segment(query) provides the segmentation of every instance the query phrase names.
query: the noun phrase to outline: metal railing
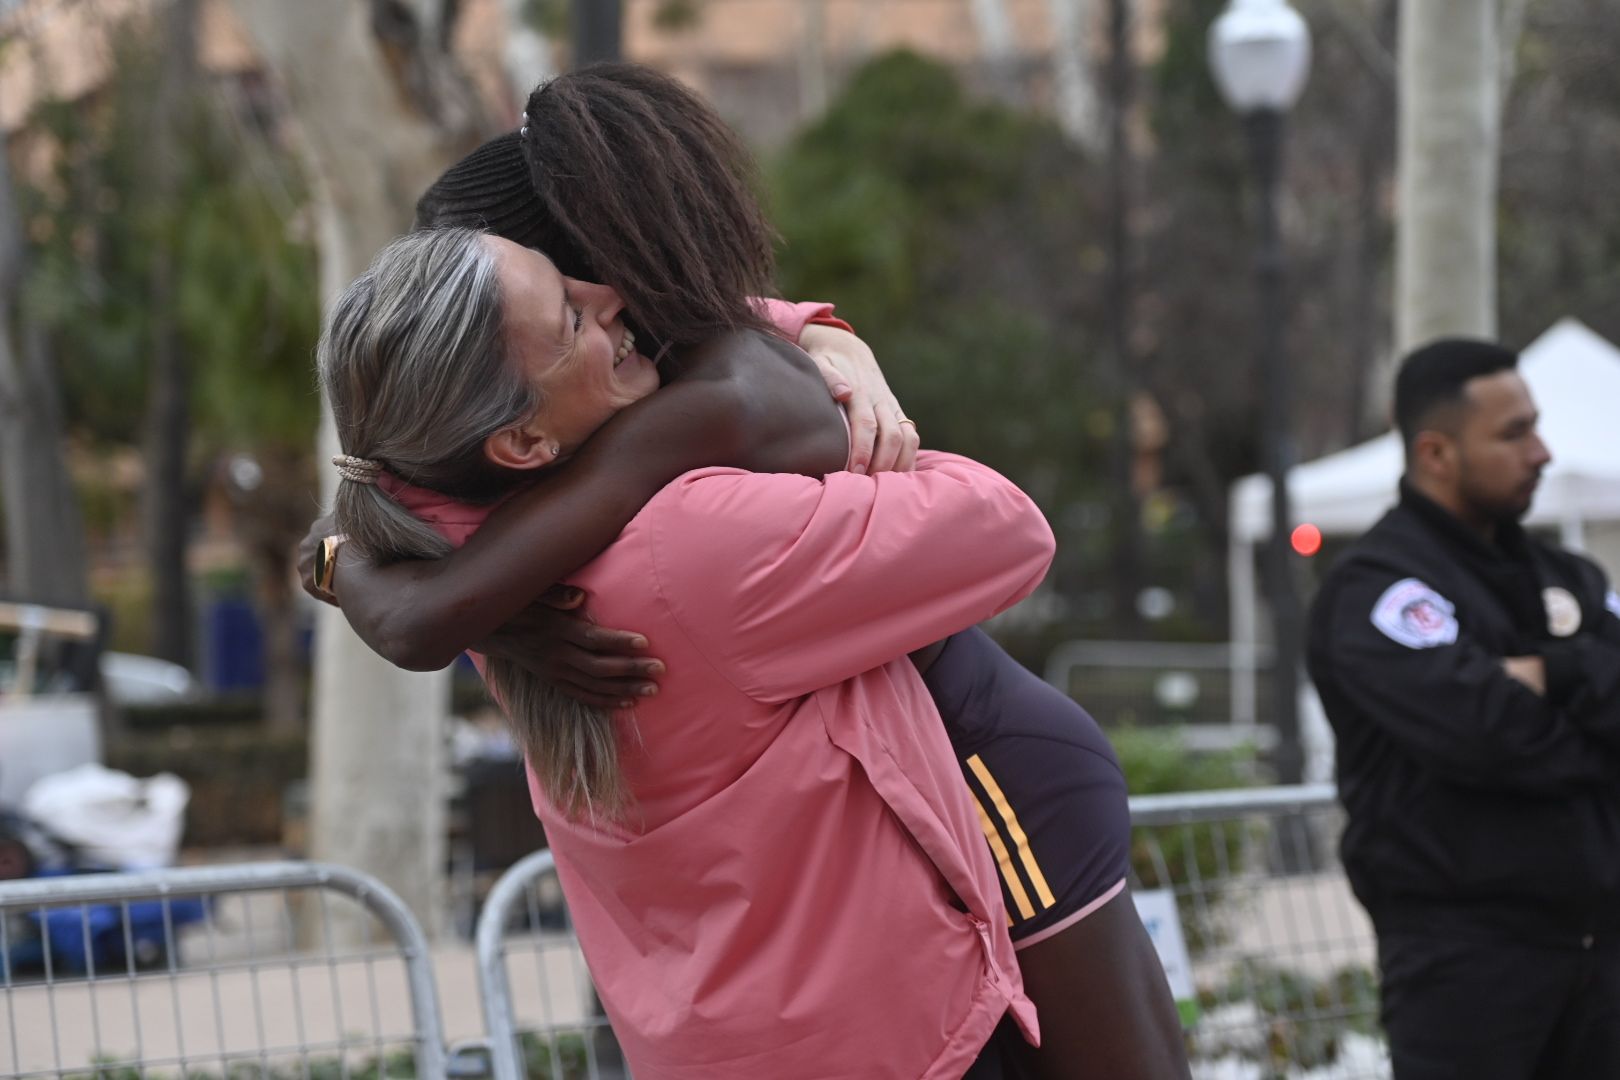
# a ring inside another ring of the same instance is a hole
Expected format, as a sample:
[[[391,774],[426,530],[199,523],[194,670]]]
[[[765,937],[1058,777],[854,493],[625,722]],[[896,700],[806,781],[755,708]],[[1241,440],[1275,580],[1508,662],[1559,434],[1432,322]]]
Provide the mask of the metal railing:
[[[476,949],[492,1072],[496,1080],[521,1080],[536,1075],[552,1080],[607,1080],[628,1075],[608,1021],[601,1008],[568,917],[551,851],[540,851],[527,856],[505,872],[488,894],[477,928]]]
[[[629,1075],[595,993],[562,898],[551,853],[542,850],[508,869],[488,895],[476,929],[475,956],[486,1036],[447,1049],[431,957],[419,926],[393,893],[366,875],[332,866],[286,863],[58,878],[0,884],[0,1075],[106,1080],[271,1080],[402,1077],[491,1076],[498,1080],[610,1080]],[[1174,901],[1192,992],[1185,1006],[1195,1076],[1231,1080],[1381,1080],[1390,1074],[1377,1032],[1374,938],[1335,859],[1340,816],[1331,785],[1134,797],[1132,889],[1163,892]]]
[[[1187,1009],[1188,1043],[1198,1077],[1246,1080],[1386,1080],[1388,1061],[1378,1035],[1374,937],[1370,925],[1349,891],[1335,852],[1342,817],[1332,784],[1134,797],[1131,801],[1133,828],[1133,890],[1166,890],[1175,900],[1195,994]],[[533,1075],[593,1078],[621,1076],[604,1018],[587,1012],[595,999],[565,916],[550,854],[542,851],[513,866],[492,890],[479,926],[478,951],[495,1078],[520,1080],[526,1053]],[[516,1017],[509,969],[533,968],[524,1019]]]
[[[448,1070],[435,981],[424,934],[399,898],[376,880],[343,867],[302,863],[268,863],[136,873],[94,874],[9,882],[0,886],[0,1073],[20,1078],[61,1077],[107,1080],[166,1077],[280,1080],[325,1078],[444,1077]]]
[[[1049,652],[1042,674],[1045,681],[1087,704],[1086,708],[1106,726],[1132,724],[1146,727],[1169,725],[1258,745],[1276,738],[1271,726],[1257,724],[1251,684],[1233,680],[1234,671],[1268,673],[1272,658],[1270,647],[1222,643],[1083,640],[1061,642]]]
[[[1234,1080],[1385,1080],[1391,1073],[1379,1031],[1375,940],[1369,921],[1353,897],[1336,855],[1342,817],[1332,784],[1133,797],[1133,889],[1169,891],[1179,917],[1195,998],[1184,1010],[1195,1075]]]

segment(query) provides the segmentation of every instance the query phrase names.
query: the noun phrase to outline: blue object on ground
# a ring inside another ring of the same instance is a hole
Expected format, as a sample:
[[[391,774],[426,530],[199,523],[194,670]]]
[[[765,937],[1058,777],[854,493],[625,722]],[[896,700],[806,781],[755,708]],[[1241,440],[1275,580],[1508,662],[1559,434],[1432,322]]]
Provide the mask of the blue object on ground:
[[[72,905],[27,913],[28,921],[43,931],[37,940],[14,941],[6,959],[13,969],[41,970],[46,967],[45,951],[48,947],[52,975],[97,973],[155,967],[171,962],[180,965],[180,956],[170,948],[178,945],[179,928],[202,921],[208,917],[208,903],[201,898],[171,898],[164,900],[134,901],[122,904]]]

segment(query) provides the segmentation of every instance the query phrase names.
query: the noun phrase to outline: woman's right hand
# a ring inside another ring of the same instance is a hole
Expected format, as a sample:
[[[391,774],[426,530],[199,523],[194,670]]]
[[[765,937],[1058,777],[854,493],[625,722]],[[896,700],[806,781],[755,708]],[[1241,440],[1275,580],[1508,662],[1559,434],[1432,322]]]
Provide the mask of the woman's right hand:
[[[636,699],[658,693],[655,677],[665,672],[663,662],[644,654],[648,641],[636,632],[599,627],[580,610],[585,598],[582,589],[559,585],[474,647],[474,651],[515,663],[585,705],[612,709],[630,707]]]
[[[913,468],[919,445],[917,426],[906,418],[904,412],[884,376],[870,347],[856,335],[836,327],[810,323],[802,332],[798,344],[815,362],[835,399],[845,407],[850,422],[851,450],[847,468],[856,473],[907,472]]]

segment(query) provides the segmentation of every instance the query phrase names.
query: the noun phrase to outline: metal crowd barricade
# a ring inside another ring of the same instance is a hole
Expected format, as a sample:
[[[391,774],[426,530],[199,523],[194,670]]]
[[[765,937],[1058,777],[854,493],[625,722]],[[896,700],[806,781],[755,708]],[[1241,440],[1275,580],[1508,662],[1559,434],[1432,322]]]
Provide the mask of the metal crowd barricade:
[[[343,867],[302,863],[268,863],[119,874],[80,875],[0,883],[0,1075],[85,1080],[322,1080],[326,1078],[445,1077],[448,1073],[435,980],[424,935],[403,902],[378,881]]]
[[[1165,890],[1173,896],[1187,947],[1197,999],[1188,1012],[1188,1040],[1196,1080],[1388,1080],[1389,1066],[1378,1032],[1373,931],[1348,888],[1335,851],[1342,817],[1332,784],[1134,797],[1131,801],[1133,828],[1133,890]],[[491,891],[478,927],[477,947],[493,1075],[498,1080],[618,1077],[624,1074],[605,1018],[600,1015],[561,897],[550,852],[539,852],[511,867]]]
[[[1376,947],[1372,928],[1351,893],[1336,854],[1342,819],[1333,784],[1135,797],[1131,800],[1133,829],[1133,890],[1165,889],[1175,898],[1197,1000],[1185,1013],[1195,1076],[1240,1080],[1383,1080],[1391,1074],[1377,1023]]]
[[[476,949],[494,1080],[618,1080],[629,1075],[609,1023],[600,1006],[569,918],[550,850],[530,854],[507,870],[490,891],[477,926]]]
[[[373,878],[339,867],[286,862],[0,883],[0,1076],[81,1080],[312,1080],[494,1076],[495,1080],[617,1080],[629,1074],[596,996],[562,897],[551,853],[542,850],[513,865],[492,888],[477,926],[476,958],[487,1036],[447,1051],[429,948],[417,923],[399,899]],[[1188,1043],[1197,1080],[1386,1080],[1390,1071],[1377,1031],[1374,939],[1336,861],[1340,816],[1331,785],[1138,797],[1132,800],[1134,890],[1165,890],[1179,916],[1196,1001],[1188,1002]]]

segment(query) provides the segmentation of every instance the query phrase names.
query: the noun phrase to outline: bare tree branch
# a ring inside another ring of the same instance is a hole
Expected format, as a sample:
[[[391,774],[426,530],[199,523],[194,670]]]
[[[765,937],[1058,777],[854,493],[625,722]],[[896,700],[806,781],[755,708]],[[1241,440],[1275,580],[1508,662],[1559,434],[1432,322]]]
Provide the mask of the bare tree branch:
[[[996,92],[1009,103],[1017,102],[1021,96],[1018,82],[1016,41],[1008,11],[1004,0],[971,0],[970,8],[979,38],[982,54]]]
[[[45,603],[84,604],[89,595],[83,524],[65,458],[56,366],[49,361],[44,334],[15,303],[26,269],[25,239],[12,185],[4,139],[0,137],[0,493],[5,499],[5,537],[12,592]]]
[[[1350,10],[1351,5],[1332,1],[1313,7],[1312,13],[1331,20],[1342,29],[1356,54],[1373,74],[1392,88],[1397,82],[1397,64],[1395,56],[1380,41],[1372,25],[1361,10]]]
[[[455,12],[450,0],[231,0],[285,90],[315,195],[323,296],[332,297],[366,266],[376,251],[409,225],[415,200],[449,162],[487,128],[475,91],[448,51],[443,30]],[[446,673],[426,675],[395,670],[363,645],[335,610],[323,608],[318,621],[314,699],[312,854],[367,870],[393,886],[428,927],[437,927],[444,859],[443,734],[449,700]],[[339,449],[330,419],[323,424],[317,460],[326,460]],[[325,497],[330,501],[336,474],[324,470]]]
[[[1100,157],[1107,149],[1107,132],[1091,65],[1090,27],[1093,5],[1087,0],[1047,0],[1054,33],[1054,72],[1057,89],[1057,109],[1059,122],[1066,134],[1090,155]]]
[[[534,87],[557,74],[553,58],[551,42],[524,16],[529,0],[502,0],[506,21],[506,29],[502,58],[508,84],[514,99],[521,107]]]

